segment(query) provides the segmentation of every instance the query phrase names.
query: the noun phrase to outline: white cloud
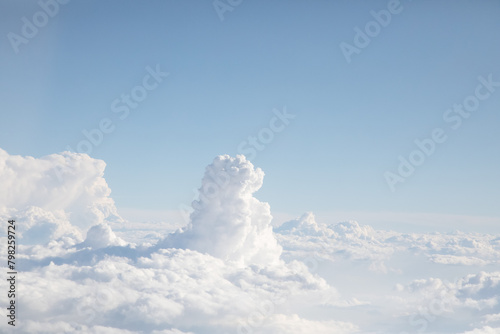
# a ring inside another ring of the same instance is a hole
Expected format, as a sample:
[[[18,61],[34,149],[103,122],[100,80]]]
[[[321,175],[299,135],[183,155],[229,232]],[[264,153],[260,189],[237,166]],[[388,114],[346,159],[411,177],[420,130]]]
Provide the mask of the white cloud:
[[[306,334],[310,333],[321,334],[329,334],[333,333],[337,334],[354,333],[359,331],[357,326],[347,322],[337,321],[314,321],[301,318],[297,315],[287,315],[279,314],[273,316],[269,319],[269,323],[265,323],[258,333],[267,334]]]
[[[82,245],[82,247],[90,247],[94,249],[102,248],[112,246],[125,246],[127,243],[116,235],[112,230],[110,226],[106,224],[102,223],[90,228],[87,232],[87,236],[85,240]]]
[[[270,207],[253,196],[262,185],[264,173],[242,157],[219,156],[207,168],[189,226],[165,237],[179,223],[143,222],[124,222],[118,216],[103,176],[104,162],[80,154],[64,153],[39,159],[9,156],[5,151],[0,151],[0,181],[6,181],[1,193],[0,220],[16,217],[20,242],[17,256],[20,273],[18,302],[22,309],[19,315],[18,333],[124,333],[188,334],[237,333],[243,326],[255,333],[397,333],[422,329],[442,333],[495,333],[500,317],[500,273],[490,270],[500,262],[500,237],[492,235],[472,233],[405,233],[377,230],[352,220],[329,225],[317,221],[313,213],[307,213],[272,230]],[[0,290],[6,291],[6,280],[1,280]],[[453,271],[455,280],[442,277]],[[7,324],[2,322],[0,331],[7,332]],[[4,233],[0,241],[6,243]]]
[[[210,254],[225,260],[234,261],[244,265],[255,264],[260,264],[264,265],[278,262],[281,252],[281,248],[278,244],[273,234],[271,224],[272,218],[269,205],[256,199],[253,195],[263,184],[264,173],[260,168],[256,168],[240,154],[235,159],[226,155],[216,157],[211,165],[207,166],[200,190],[200,198],[192,204],[195,211],[191,214],[189,227],[180,233],[170,236],[166,243],[175,247],[187,248]]]
[[[358,261],[370,261],[369,266],[373,271],[388,271],[383,262],[391,256],[394,250],[394,245],[383,242],[392,233],[377,232],[369,226],[361,225],[354,221],[343,222],[336,224],[327,225],[316,222],[314,214],[307,213],[299,218],[285,223],[279,227],[275,228],[276,236],[281,244],[284,248],[284,258],[293,258],[298,257],[304,259],[310,258],[312,254],[314,260],[325,260],[336,261],[342,259]]]
[[[488,314],[482,317],[484,318],[483,323],[500,323],[500,313],[495,313],[497,314]]]
[[[89,266],[76,263],[44,266],[23,273],[23,292],[17,301],[23,306],[23,318],[35,323],[50,322],[56,328],[67,328],[69,333],[76,324],[93,330],[98,327],[137,332],[177,328],[188,333],[191,326],[204,328],[209,332],[218,332],[216,328],[223,328],[235,332],[239,322],[234,319],[245,319],[263,302],[272,300],[276,311],[268,315],[269,320],[291,305],[300,308],[315,302],[311,296],[320,300],[320,296],[328,295],[338,299],[338,294],[322,279],[309,273],[305,266],[298,262],[267,267],[235,267],[209,255],[190,250],[172,249],[162,249],[157,252],[134,260],[124,257],[107,257]],[[21,330],[32,333],[44,332],[31,329],[33,324],[29,322],[20,322]],[[349,328],[349,324],[343,323],[341,327]],[[309,322],[300,321],[303,326]]]
[[[71,238],[77,241],[82,241],[82,235],[81,231],[70,223],[64,211],[60,210],[48,211],[39,207],[29,206],[23,209],[7,208],[0,208],[0,220],[5,221],[15,218],[16,224],[16,233],[21,240],[23,245],[45,244],[53,240],[65,237]]]
[[[101,160],[94,159],[85,154],[67,152],[45,156],[41,158],[26,157],[10,155],[5,151],[0,149],[0,200],[4,210],[12,210],[7,213],[15,216],[17,210],[24,210],[30,207],[37,207],[49,212],[58,213],[58,218],[62,220],[62,216],[84,232],[91,226],[106,221],[122,221],[118,215],[113,201],[110,197],[111,191],[103,177],[106,164]],[[46,230],[43,226],[39,229]]]
[[[401,306],[402,314],[406,313],[412,315],[413,319],[417,319],[425,324],[425,328],[430,327],[431,323],[444,323],[451,327],[451,323],[460,328],[467,328],[471,325],[484,325],[485,319],[494,322],[500,309],[500,272],[480,272],[480,273],[467,275],[454,282],[447,282],[438,278],[418,279],[405,286],[399,286],[398,290],[402,292],[400,296],[404,302]],[[478,333],[483,333],[478,329]]]
[[[327,225],[316,222],[315,217],[312,213],[307,213],[301,217],[285,223],[274,229],[279,242],[284,248],[284,258],[299,257],[303,259],[313,253],[315,258],[336,261],[342,259],[361,261],[370,261],[368,267],[377,272],[387,272],[397,270],[393,268],[387,268],[385,262],[390,261],[395,255],[406,253],[414,257],[425,256],[429,262],[445,265],[478,266],[485,266],[500,263],[500,244],[497,236],[485,234],[456,232],[447,234],[439,233],[415,233],[409,234],[390,231],[376,230],[367,225],[362,225],[354,221],[350,221]]]
[[[480,265],[478,266],[485,265],[487,262],[484,260],[479,258],[473,257],[460,256],[441,254],[430,255],[430,260],[433,262],[440,264],[463,265]]]
[[[304,214],[299,218],[294,219],[284,223],[280,226],[274,229],[276,232],[285,235],[290,234],[294,234],[302,236],[331,236],[334,232],[323,225],[320,225],[316,222],[314,214],[312,212],[308,212]]]
[[[491,328],[493,327],[486,326],[486,327],[474,329],[474,330],[464,332],[461,334],[496,334],[500,333],[500,327],[496,328]]]

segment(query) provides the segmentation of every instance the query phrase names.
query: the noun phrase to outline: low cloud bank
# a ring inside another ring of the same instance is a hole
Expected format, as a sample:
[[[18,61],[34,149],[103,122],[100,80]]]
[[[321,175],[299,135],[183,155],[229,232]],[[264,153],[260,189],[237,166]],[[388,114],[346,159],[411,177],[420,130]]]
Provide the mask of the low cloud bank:
[[[255,193],[263,184],[264,173],[243,157],[218,156],[206,169],[188,227],[171,234],[151,233],[143,238],[147,242],[134,244],[123,235],[133,235],[135,223],[124,222],[118,214],[103,176],[105,163],[85,155],[66,152],[39,158],[12,156],[0,149],[0,220],[16,219],[18,243],[17,258],[20,275],[17,303],[22,306],[16,328],[18,333],[111,333],[138,334],[285,333],[289,334],[328,333],[397,333],[423,330],[442,333],[497,333],[500,325],[500,274],[495,269],[500,261],[500,236],[457,232],[453,233],[409,234],[380,230],[352,221],[330,224],[318,223],[313,213],[307,213],[272,230],[270,206],[256,199]],[[436,275],[454,270],[455,280]],[[0,323],[0,332],[10,331],[5,321]],[[0,289],[7,292],[7,280],[1,280]],[[4,231],[0,242],[7,243]]]

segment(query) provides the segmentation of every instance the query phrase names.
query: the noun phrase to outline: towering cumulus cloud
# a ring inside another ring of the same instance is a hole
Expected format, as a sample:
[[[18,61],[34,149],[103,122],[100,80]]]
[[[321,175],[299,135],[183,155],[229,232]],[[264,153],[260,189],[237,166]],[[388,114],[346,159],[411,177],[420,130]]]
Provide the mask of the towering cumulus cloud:
[[[111,192],[103,176],[106,164],[101,160],[91,158],[87,155],[67,152],[49,155],[41,158],[26,157],[10,155],[0,148],[0,201],[1,205],[0,216],[7,218],[16,218],[21,234],[25,232],[26,237],[30,236],[29,241],[33,243],[43,242],[62,235],[66,233],[77,234],[86,232],[90,226],[108,221],[120,221],[113,201],[109,196]]]
[[[211,165],[207,166],[200,190],[200,196],[198,201],[193,202],[194,211],[191,215],[189,225],[187,229],[171,236],[167,243],[172,243],[174,247],[192,249],[244,265],[253,264],[265,265],[278,262],[282,250],[274,237],[270,223],[272,219],[269,205],[256,199],[253,195],[262,186],[264,173],[260,168],[255,168],[244,156],[239,155],[235,158],[226,155],[216,157]]]

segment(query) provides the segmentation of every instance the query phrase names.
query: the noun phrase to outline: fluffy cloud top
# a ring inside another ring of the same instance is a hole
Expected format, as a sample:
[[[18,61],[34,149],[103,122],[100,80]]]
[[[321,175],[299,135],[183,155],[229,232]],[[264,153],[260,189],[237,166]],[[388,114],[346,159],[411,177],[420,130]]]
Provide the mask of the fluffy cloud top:
[[[194,212],[190,215],[190,223],[187,229],[170,237],[166,242],[171,246],[196,250],[203,253],[207,253],[222,259],[239,263],[243,265],[254,264],[266,265],[278,262],[282,250],[275,238],[270,224],[272,219],[269,205],[256,199],[253,195],[263,184],[264,172],[259,168],[255,168],[244,156],[239,155],[235,158],[226,155],[216,157],[211,165],[207,167],[202,182],[199,199],[193,203]]]
[[[108,218],[115,218],[117,214],[114,202],[109,196],[111,192],[103,176],[106,164],[101,160],[91,158],[85,154],[66,152],[46,156],[38,159],[31,157],[26,157],[9,155],[6,151],[0,149],[0,182],[2,186],[0,190],[0,202],[7,208],[23,209],[28,206],[35,206],[50,211],[62,210],[71,214],[72,224],[83,228],[87,228]]]
[[[303,236],[329,236],[333,234],[331,230],[327,229],[326,226],[319,225],[316,221],[313,212],[307,212],[299,218],[283,223],[282,225],[275,229],[276,232],[284,235],[288,235],[293,234]]]
[[[106,164],[101,160],[91,158],[87,155],[68,152],[50,155],[40,158],[26,157],[10,155],[0,148],[0,201],[2,205],[0,212],[2,218],[17,218],[21,234],[30,239],[26,242],[45,242],[50,238],[57,238],[65,231],[71,233],[85,232],[90,226],[108,221],[122,221],[118,215],[113,201],[110,196],[111,191],[103,176]]]
[[[93,249],[97,249],[112,246],[125,246],[127,243],[123,240],[115,235],[110,226],[106,224],[99,224],[90,228],[87,233],[87,236],[82,246],[89,247]]]

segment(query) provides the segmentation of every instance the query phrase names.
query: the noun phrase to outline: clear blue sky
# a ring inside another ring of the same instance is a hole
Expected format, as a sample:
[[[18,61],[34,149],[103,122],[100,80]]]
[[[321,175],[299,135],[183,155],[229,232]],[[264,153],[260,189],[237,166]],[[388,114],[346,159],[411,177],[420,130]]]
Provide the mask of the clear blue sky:
[[[240,143],[269,125],[274,109],[286,109],[296,117],[251,161],[266,172],[265,182],[257,197],[270,203],[272,211],[296,215],[306,212],[388,212],[500,217],[500,130],[500,86],[455,130],[442,117],[447,110],[475,93],[479,75],[500,82],[500,1],[400,1],[399,11],[348,64],[339,46],[343,42],[354,45],[355,27],[363,28],[373,18],[370,12],[387,9],[388,1],[243,1],[220,19],[211,1],[72,1],[59,7],[59,11],[15,52],[8,37],[11,32],[22,36],[23,16],[31,22],[41,8],[35,1],[2,1],[0,5],[0,125],[0,147],[12,154],[41,156],[66,150],[85,139],[82,130],[96,129],[103,118],[110,118],[115,127],[90,154],[107,162],[106,177],[118,207],[151,210],[176,210],[181,203],[189,203],[208,163],[218,154],[237,154]],[[387,171],[397,172],[400,155],[407,158],[416,147],[413,140],[429,138],[434,128],[442,128],[448,138],[392,193],[383,175]],[[124,93],[129,94],[157,64],[169,75],[122,121],[110,104]]]

